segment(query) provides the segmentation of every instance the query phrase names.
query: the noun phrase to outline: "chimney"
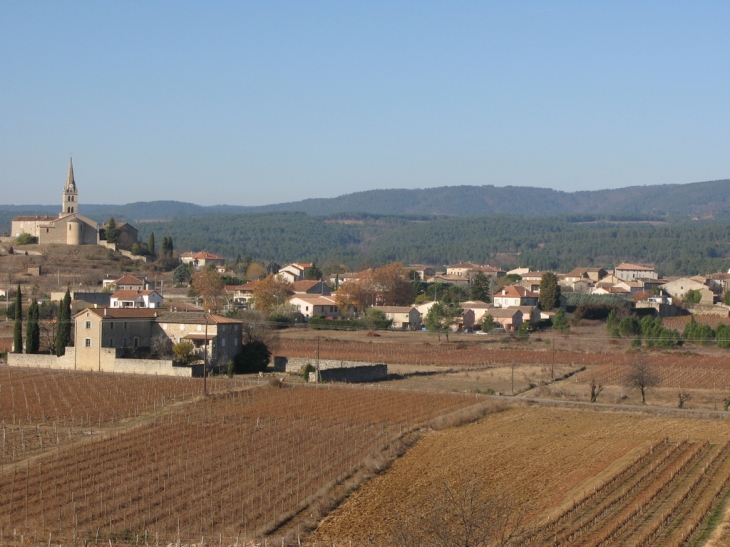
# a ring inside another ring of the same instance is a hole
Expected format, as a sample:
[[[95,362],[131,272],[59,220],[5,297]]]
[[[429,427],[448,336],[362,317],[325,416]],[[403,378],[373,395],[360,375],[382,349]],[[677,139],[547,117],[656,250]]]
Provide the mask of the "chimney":
[[[505,296],[506,292],[504,288],[502,290],[502,296]]]
[[[104,316],[108,315],[107,314],[107,308],[104,308]]]

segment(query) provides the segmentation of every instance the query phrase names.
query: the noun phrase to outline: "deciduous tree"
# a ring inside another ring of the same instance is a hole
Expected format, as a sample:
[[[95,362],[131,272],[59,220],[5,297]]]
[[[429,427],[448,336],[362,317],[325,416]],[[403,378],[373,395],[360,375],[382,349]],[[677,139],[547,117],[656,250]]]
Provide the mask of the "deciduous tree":
[[[197,293],[203,298],[205,308],[215,313],[219,311],[223,306],[223,297],[225,293],[225,284],[220,274],[214,269],[205,269],[195,273],[192,277],[192,286]]]
[[[258,280],[266,277],[267,273],[267,269],[261,264],[257,262],[253,262],[247,267],[245,275],[247,279],[254,280]]]
[[[643,403],[645,404],[647,391],[659,384],[659,379],[653,371],[651,367],[643,357],[638,357],[629,365],[629,372],[625,380],[626,386],[632,389],[639,391]]]
[[[253,290],[253,307],[263,313],[268,314],[278,306],[287,302],[288,298],[291,293],[288,282],[282,276],[270,274],[265,278],[257,282]]]

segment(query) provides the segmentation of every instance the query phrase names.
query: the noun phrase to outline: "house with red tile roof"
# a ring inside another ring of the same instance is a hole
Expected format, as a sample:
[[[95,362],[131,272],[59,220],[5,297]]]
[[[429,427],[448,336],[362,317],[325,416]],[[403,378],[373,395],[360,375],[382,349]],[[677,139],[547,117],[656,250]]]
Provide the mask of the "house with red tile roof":
[[[527,306],[533,307],[538,305],[539,295],[521,286],[512,285],[504,287],[493,296],[493,306],[500,308],[505,308]]]

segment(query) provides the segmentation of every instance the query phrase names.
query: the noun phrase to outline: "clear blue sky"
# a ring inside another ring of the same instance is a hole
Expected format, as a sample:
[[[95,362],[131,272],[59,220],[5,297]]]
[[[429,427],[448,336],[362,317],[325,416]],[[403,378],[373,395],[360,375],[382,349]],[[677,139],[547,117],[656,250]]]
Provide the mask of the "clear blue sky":
[[[245,1],[227,2],[49,2],[6,0],[0,3],[0,203],[58,203],[71,152],[82,204],[174,199],[204,204],[254,205],[337,195],[372,188],[418,188],[449,185],[527,185],[572,190],[700,181],[730,178],[730,2],[459,2]]]

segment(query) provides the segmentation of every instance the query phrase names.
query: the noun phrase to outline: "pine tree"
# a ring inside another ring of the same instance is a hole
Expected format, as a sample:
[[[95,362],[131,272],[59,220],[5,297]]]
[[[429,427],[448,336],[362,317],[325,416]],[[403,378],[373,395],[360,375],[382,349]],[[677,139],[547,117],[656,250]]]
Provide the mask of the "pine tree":
[[[149,237],[148,240],[148,249],[149,253],[153,256],[155,256],[155,237],[154,232],[151,232]]]
[[[474,277],[471,282],[470,299],[478,301],[489,302],[491,301],[490,286],[489,278],[482,272],[478,272]]]
[[[29,307],[26,328],[26,340],[25,342],[26,354],[33,354],[38,353],[40,345],[39,314],[39,310],[37,300],[33,298]]]
[[[569,331],[570,325],[562,309],[558,309],[555,314],[552,321],[552,326],[556,331],[564,333]]]
[[[22,353],[23,349],[22,344],[22,297],[20,285],[18,285],[16,294],[15,309],[14,337],[13,348],[13,353]]]
[[[70,302],[71,304],[70,290],[67,289],[66,293],[59,306],[57,321],[56,354],[58,357],[65,355],[65,347],[71,343],[71,313]]]

